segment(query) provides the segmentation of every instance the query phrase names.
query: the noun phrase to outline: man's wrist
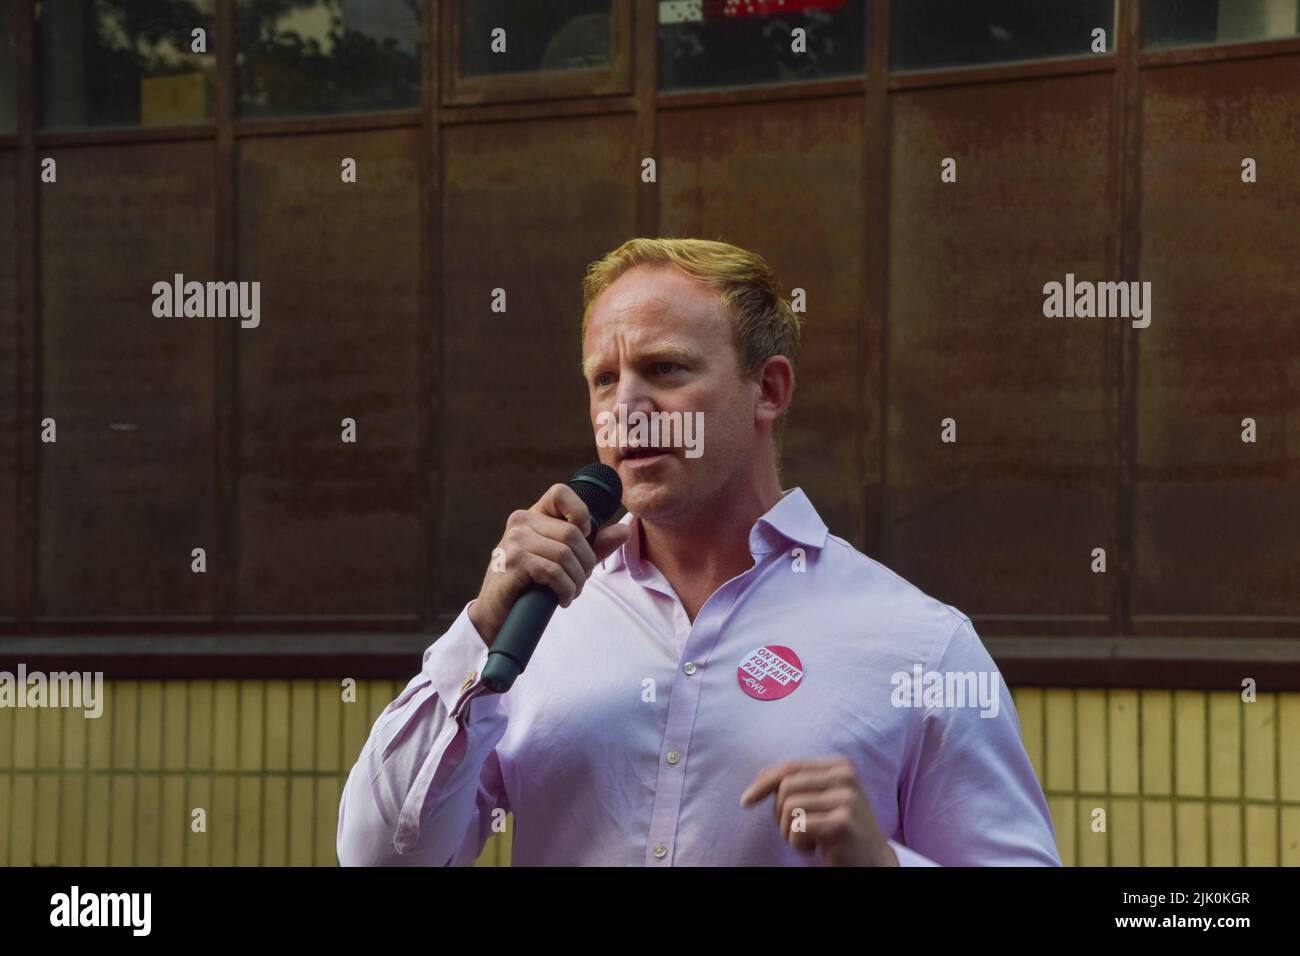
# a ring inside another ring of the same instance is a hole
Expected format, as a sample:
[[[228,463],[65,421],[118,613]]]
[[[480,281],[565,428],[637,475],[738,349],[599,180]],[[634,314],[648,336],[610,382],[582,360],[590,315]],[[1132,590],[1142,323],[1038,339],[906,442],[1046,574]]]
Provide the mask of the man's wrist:
[[[897,867],[901,866],[897,856],[889,842],[886,840],[881,842],[872,856],[873,861],[870,865],[885,867]]]
[[[468,607],[467,612],[470,622],[485,645],[490,648],[500,627],[493,628],[490,623],[484,619],[477,598]]]

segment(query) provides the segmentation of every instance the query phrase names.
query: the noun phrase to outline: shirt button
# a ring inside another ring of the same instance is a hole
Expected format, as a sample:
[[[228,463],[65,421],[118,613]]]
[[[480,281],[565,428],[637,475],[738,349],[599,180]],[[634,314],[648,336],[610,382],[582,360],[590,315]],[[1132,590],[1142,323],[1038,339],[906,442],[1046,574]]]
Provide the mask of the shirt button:
[[[655,846],[653,851],[654,855],[657,859],[662,859],[666,856],[667,850],[665,844],[660,843]]]
[[[692,675],[697,671],[697,666],[692,662],[686,662],[683,666],[684,673],[688,675]]]
[[[678,763],[680,759],[680,753],[674,750],[667,753],[667,761],[670,765],[674,765]]]

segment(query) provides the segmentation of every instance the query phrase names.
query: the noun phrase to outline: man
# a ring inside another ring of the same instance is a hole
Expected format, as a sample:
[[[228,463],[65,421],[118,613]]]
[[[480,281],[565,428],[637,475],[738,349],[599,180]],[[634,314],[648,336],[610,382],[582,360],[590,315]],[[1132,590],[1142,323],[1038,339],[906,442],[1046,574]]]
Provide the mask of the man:
[[[777,465],[781,423],[792,398],[801,330],[768,265],[757,255],[717,241],[633,239],[590,267],[584,285],[583,363],[600,460],[620,473],[628,515],[586,543],[590,516],[570,487],[555,484],[529,510],[512,513],[478,595],[424,655],[422,671],[380,715],[343,791],[337,845],[343,865],[461,865],[474,861],[507,812],[514,814],[513,864],[574,865],[1059,865],[1052,823],[1023,745],[1010,695],[966,616],[927,596],[830,533],[801,489],[780,490]],[[548,585],[561,600],[526,670],[507,693],[494,695],[477,678],[515,598],[533,581]],[[608,441],[610,415],[701,420],[708,427],[702,449]]]

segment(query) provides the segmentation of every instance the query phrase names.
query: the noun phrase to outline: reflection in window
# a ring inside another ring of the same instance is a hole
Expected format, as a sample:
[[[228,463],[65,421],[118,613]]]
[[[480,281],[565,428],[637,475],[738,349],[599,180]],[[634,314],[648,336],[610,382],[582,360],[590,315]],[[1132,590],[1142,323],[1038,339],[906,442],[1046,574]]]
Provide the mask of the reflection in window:
[[[1105,29],[1106,53],[1114,52],[1114,0],[982,0],[892,0],[890,66],[893,71],[923,70],[1092,54],[1094,29]]]
[[[15,40],[14,3],[0,3],[0,133],[13,132],[16,128]]]
[[[272,116],[346,113],[413,108],[420,104],[421,0],[237,0],[238,111],[244,116]]]
[[[659,87],[670,89],[786,83],[862,73],[864,66],[864,0],[665,0],[658,4],[659,31],[658,46]],[[801,52],[793,50],[795,29],[803,29]]]
[[[1300,31],[1300,0],[1145,0],[1141,13],[1143,45],[1164,46],[1242,42],[1296,36]]]
[[[211,116],[215,54],[211,0],[46,0],[39,5],[41,48],[41,125],[45,127],[155,126],[206,122]],[[201,40],[194,39],[194,30],[203,30]],[[193,49],[200,42],[203,53]]]
[[[461,72],[463,76],[609,67],[611,60],[610,0],[463,0],[461,9],[460,42]],[[501,40],[494,41],[493,30],[504,30],[505,50],[500,50]]]

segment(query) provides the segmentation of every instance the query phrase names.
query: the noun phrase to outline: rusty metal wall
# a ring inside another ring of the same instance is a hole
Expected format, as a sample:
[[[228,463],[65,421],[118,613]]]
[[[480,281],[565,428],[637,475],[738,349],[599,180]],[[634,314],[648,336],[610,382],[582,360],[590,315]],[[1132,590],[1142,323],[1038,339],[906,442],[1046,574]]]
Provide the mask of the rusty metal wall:
[[[775,103],[723,105],[663,111],[658,115],[661,169],[660,230],[665,235],[720,239],[761,252],[774,269],[788,297],[794,288],[804,288],[809,302],[803,334],[795,397],[784,445],[783,486],[802,485],[834,533],[860,540],[865,516],[866,463],[862,449],[878,444],[878,380],[867,372],[875,363],[880,333],[864,334],[866,289],[861,264],[865,260],[863,102],[859,97],[834,97]]]
[[[1294,572],[1300,482],[1291,427],[1300,377],[1300,334],[1294,329],[1300,188],[1294,176],[1300,41],[1167,51],[1138,50],[1136,8],[1122,7],[1115,55],[924,74],[888,73],[885,7],[873,6],[867,74],[795,86],[659,93],[654,85],[652,12],[638,11],[633,77],[608,88],[522,93],[510,83],[465,103],[444,80],[430,23],[422,110],[391,114],[247,121],[222,97],[210,128],[49,133],[36,129],[31,89],[23,94],[19,134],[0,141],[0,372],[18,400],[0,405],[6,468],[0,468],[0,615],[5,633],[177,635],[209,631],[315,635],[323,625],[432,634],[474,594],[505,516],[592,455],[578,340],[582,272],[589,262],[635,234],[719,237],[763,252],[787,287],[808,294],[805,347],[786,445],[783,484],[804,486],[834,531],[974,619],[996,655],[1017,650],[999,639],[1082,637],[1097,666],[1034,669],[1057,652],[1020,655],[1019,683],[1120,682],[1107,640],[1145,635],[1230,641],[1299,687],[1300,580]],[[264,319],[259,329],[147,315],[150,286],[180,270],[189,277],[262,281]],[[1151,280],[1156,311],[1151,328],[1131,331],[1121,319],[1045,319],[1041,287],[1069,272],[1084,280]],[[1195,676],[1147,653],[1138,683],[1212,687],[1217,657],[1200,651]],[[48,154],[60,162],[57,189],[16,177],[18,167]],[[30,431],[46,415],[59,419],[60,445],[35,445]],[[190,573],[192,548],[208,548],[209,575]],[[1260,183],[1240,183],[1241,158],[1259,161]],[[1258,420],[1259,443],[1240,442],[1241,418]],[[344,156],[361,164],[356,185],[339,181]],[[339,441],[342,418],[357,420],[358,444]],[[944,157],[957,160],[958,183],[939,182]],[[942,419],[955,419],[958,444],[939,441]],[[656,158],[658,181],[641,181],[640,162]],[[1106,575],[1089,567],[1096,547],[1107,549]],[[507,293],[507,311],[491,310],[496,287]],[[1263,650],[1247,638],[1282,639]]]
[[[190,550],[211,543],[215,520],[211,458],[214,441],[213,325],[207,320],[154,318],[152,286],[179,272],[192,279],[213,279],[213,156],[210,142],[56,148],[41,152],[55,160],[58,179],[38,190],[40,224],[42,392],[37,419],[54,418],[58,441],[42,445],[38,476],[39,554],[37,613],[46,618],[162,617],[210,614],[214,607],[208,577],[190,572]],[[22,422],[22,434],[29,437],[37,422]]]
[[[0,617],[16,613],[17,547],[17,484],[18,408],[15,399],[18,377],[18,292],[15,179],[16,155],[10,151],[0,151],[0,381],[3,385],[4,397],[0,402],[0,461],[6,464],[0,471]]]
[[[258,137],[240,141],[238,151],[238,278],[261,281],[263,324],[238,332],[238,582],[234,607],[238,616],[417,614],[424,587],[418,545],[421,518],[419,472],[429,464],[420,446],[418,349],[421,217],[418,131],[402,129],[314,136]],[[357,182],[342,183],[343,159],[357,160]],[[344,418],[356,421],[356,443],[342,442]]]
[[[595,455],[581,366],[581,282],[587,263],[636,233],[633,116],[555,117],[535,122],[465,124],[445,129],[441,300],[444,352],[437,364],[444,404],[437,426],[445,475],[439,510],[437,609],[456,614],[475,594],[509,511],[530,506],[553,483],[564,480]],[[505,312],[493,311],[493,289],[505,290]]]
[[[891,94],[887,432],[884,444],[887,478],[884,560],[900,574],[972,615],[1005,619],[1016,615],[1085,616],[1104,629],[1109,614],[1107,578],[1089,571],[1091,549],[1111,546],[1116,425],[1110,409],[1116,378],[1108,366],[1108,319],[1045,319],[1042,285],[1071,273],[1096,280],[1114,277],[1108,253],[1112,239],[1113,174],[1108,153],[1113,80],[1103,73],[1079,76],[902,91]],[[956,183],[940,182],[940,163],[947,157],[956,160]],[[941,443],[941,421],[955,422],[956,443]]]
[[[1135,619],[1204,631],[1230,634],[1249,624],[1243,617],[1300,617],[1300,446],[1295,434],[1300,411],[1300,113],[1300,59],[1286,56],[1156,69],[1145,74],[1142,140],[1141,274],[1153,283],[1159,315],[1138,337]],[[1242,161],[1249,156],[1258,163],[1258,183],[1242,183]],[[1243,418],[1257,420],[1257,443],[1241,442]]]

